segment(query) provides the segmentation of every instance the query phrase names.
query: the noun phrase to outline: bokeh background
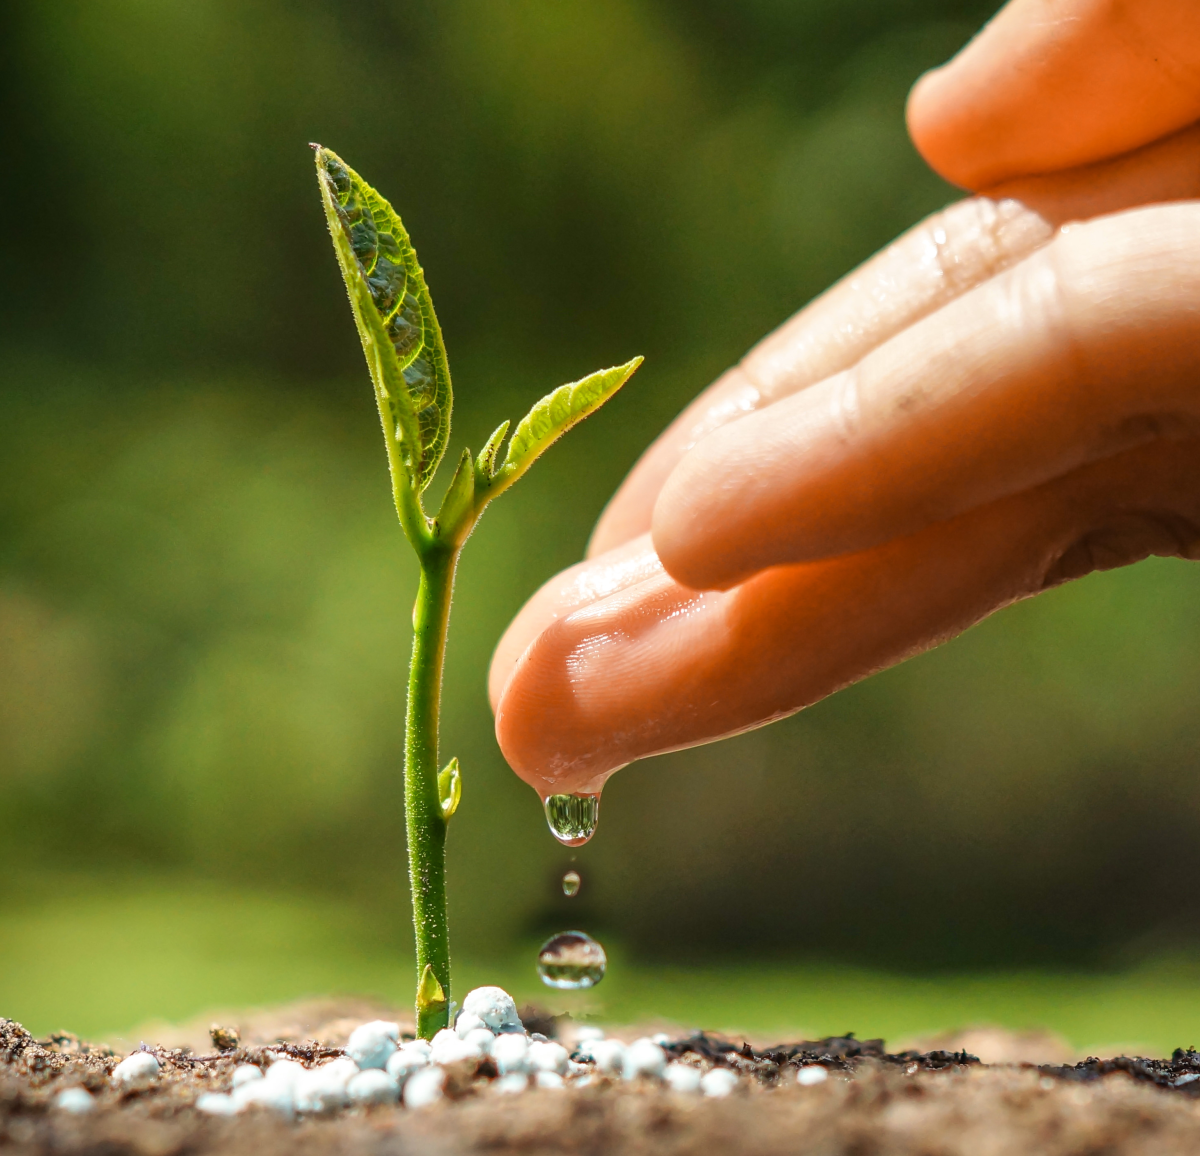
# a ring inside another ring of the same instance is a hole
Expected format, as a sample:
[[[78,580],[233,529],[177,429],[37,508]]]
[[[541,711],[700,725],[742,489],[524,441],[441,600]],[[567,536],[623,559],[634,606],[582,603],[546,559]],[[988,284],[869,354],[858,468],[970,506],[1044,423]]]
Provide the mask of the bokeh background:
[[[59,0],[0,6],[0,114],[7,160],[0,206],[0,823],[0,1011],[36,1027],[115,1032],[145,1019],[342,989],[405,999],[412,978],[401,819],[401,718],[414,568],[393,515],[369,382],[326,237],[306,141],[334,146],[401,209],[429,275],[456,377],[455,445],[473,444],[559,382],[643,352],[648,360],[631,385],[488,513],[464,556],[449,653],[444,740],[465,766],[465,799],[451,833],[452,923],[464,976],[502,978],[534,995],[530,943],[569,924],[600,934],[618,962],[590,1006],[599,1013],[874,1034],[982,1019],[1049,1024],[1084,1039],[1162,1039],[1200,1026],[1188,958],[1200,937],[1200,567],[1159,560],[1080,582],[1000,614],[956,641],[754,735],[630,767],[608,785],[600,835],[574,859],[547,835],[535,796],[508,771],[495,744],[483,686],[490,652],[508,619],[545,578],[578,558],[603,503],[646,444],[697,391],[760,336],[912,222],[957,196],[922,165],[903,132],[903,98],[918,74],[954,53],[995,9],[987,0],[260,0]],[[556,880],[572,862],[585,876],[580,897],[565,901]]]

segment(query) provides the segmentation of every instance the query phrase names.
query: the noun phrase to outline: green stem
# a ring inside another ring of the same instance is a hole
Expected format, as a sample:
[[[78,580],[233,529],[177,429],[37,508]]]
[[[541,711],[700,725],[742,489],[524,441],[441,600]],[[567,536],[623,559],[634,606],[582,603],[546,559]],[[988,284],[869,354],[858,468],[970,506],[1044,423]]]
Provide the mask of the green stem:
[[[449,1023],[450,971],[445,873],[446,822],[442,814],[437,781],[439,720],[443,665],[458,548],[438,546],[424,552],[421,558],[421,579],[414,612],[414,638],[407,703],[405,762],[405,802],[410,882],[416,940],[418,988],[428,964],[442,989],[446,1002],[427,1004],[417,997],[417,1036],[427,1039]]]

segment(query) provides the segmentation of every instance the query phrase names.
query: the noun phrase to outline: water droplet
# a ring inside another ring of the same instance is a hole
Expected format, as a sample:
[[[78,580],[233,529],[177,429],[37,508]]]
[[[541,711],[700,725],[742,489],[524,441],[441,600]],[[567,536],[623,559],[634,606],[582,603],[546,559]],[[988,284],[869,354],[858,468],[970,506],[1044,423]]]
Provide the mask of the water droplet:
[[[543,945],[538,954],[537,970],[543,982],[548,986],[565,990],[575,990],[593,987],[605,976],[607,961],[603,946],[581,931],[567,931],[554,936]]]
[[[600,794],[551,795],[544,798],[544,808],[548,824],[555,837],[563,844],[569,846],[579,846],[591,839],[598,823]]]
[[[580,887],[581,878],[578,872],[571,870],[564,874],[562,881],[562,889],[564,894],[569,897],[576,895]]]

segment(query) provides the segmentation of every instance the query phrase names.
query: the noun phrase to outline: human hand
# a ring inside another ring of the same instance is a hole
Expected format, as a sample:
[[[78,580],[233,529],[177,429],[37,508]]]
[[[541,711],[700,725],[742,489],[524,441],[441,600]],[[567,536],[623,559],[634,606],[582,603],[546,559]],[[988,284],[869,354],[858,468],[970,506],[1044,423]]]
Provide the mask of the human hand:
[[[923,222],[785,324],[698,398],[648,451],[611,503],[595,532],[590,559],[548,583],[520,613],[496,651],[490,685],[501,746],[516,771],[540,791],[596,790],[610,772],[633,759],[734,733],[795,711],[854,680],[946,639],[999,607],[1070,578],[1158,553],[1200,558],[1200,206],[1181,203],[1200,194],[1200,125],[1200,52],[1200,19],[1186,1],[1014,0],[957,59],[919,82],[910,101],[910,127],[918,148],[948,178],[985,191]]]

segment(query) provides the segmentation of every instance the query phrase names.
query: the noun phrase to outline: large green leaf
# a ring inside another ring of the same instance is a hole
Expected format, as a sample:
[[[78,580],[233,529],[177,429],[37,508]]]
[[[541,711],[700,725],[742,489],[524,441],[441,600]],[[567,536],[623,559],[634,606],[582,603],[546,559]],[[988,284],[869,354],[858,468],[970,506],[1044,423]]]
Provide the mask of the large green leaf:
[[[519,423],[510,440],[504,464],[495,474],[500,485],[512,484],[559,437],[602,405],[628,380],[644,359],[639,356],[622,365],[598,371],[579,381],[563,385],[539,401]]]
[[[331,151],[314,145],[320,187],[334,247],[350,299],[375,388],[385,435],[400,442],[401,458],[416,491],[424,490],[438,467],[449,436],[452,401],[451,381],[440,328],[418,258],[402,222],[389,203]]]

